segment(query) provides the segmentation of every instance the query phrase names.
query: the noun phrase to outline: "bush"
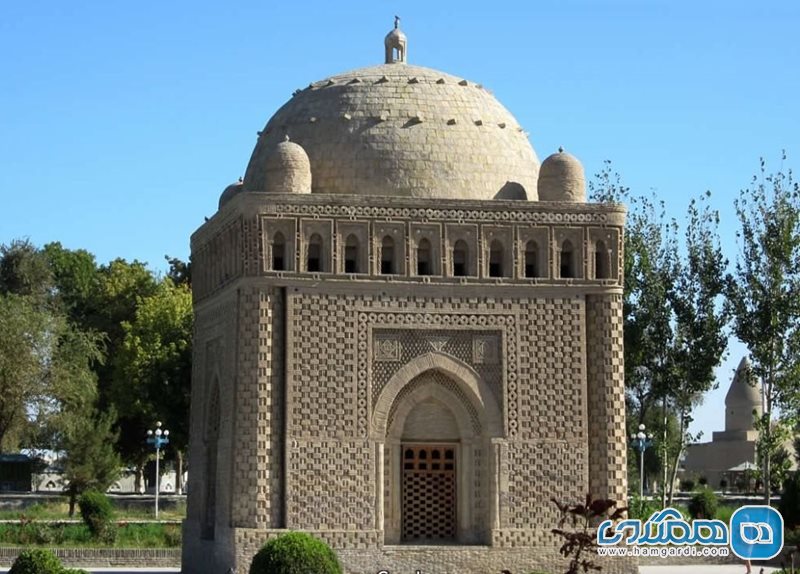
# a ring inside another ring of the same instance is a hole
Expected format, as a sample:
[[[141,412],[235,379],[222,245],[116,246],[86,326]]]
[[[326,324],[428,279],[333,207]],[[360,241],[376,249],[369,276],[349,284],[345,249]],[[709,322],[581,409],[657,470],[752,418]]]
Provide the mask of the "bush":
[[[89,529],[93,537],[107,541],[113,539],[115,532],[113,521],[113,508],[111,503],[107,496],[102,492],[90,490],[83,493],[80,497],[78,502],[82,519]]]
[[[688,506],[688,510],[691,517],[695,519],[698,518],[712,519],[716,515],[718,504],[717,496],[709,488],[703,488],[696,492],[693,496]]]
[[[11,574],[61,574],[63,571],[63,567],[59,559],[53,553],[48,550],[42,549],[25,550],[19,554],[8,573]]]
[[[731,516],[736,509],[737,508],[732,506],[726,505],[722,505],[718,507],[714,518],[722,521],[727,524],[729,524]]]
[[[702,476],[698,479],[698,481],[699,485],[704,487],[707,486],[708,482],[706,477]]]
[[[634,495],[629,501],[628,508],[628,517],[632,519],[636,519],[644,521],[648,519],[652,514],[660,509],[660,505],[657,501],[644,499]]]
[[[181,544],[181,530],[179,525],[170,524],[146,523],[148,524],[126,524],[119,527],[116,540],[118,546],[125,547],[153,548],[172,547],[179,547]]]
[[[800,525],[800,470],[791,474],[785,481],[783,485],[783,491],[778,505],[778,509],[783,517],[786,529],[792,529]]]
[[[319,574],[342,574],[342,568],[333,550],[325,543],[305,533],[299,532],[293,532],[278,537],[267,542],[254,557],[250,567],[249,574],[306,574],[310,573]]]
[[[685,479],[687,480],[682,480],[680,483],[680,490],[684,492],[691,492],[694,488],[695,484],[694,480],[690,479]]]

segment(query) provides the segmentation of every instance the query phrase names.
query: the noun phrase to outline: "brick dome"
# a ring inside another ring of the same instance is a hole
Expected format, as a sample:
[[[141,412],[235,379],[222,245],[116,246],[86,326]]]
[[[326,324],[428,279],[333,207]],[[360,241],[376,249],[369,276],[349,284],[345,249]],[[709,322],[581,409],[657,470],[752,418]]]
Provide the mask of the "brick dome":
[[[312,180],[308,155],[301,146],[294,142],[290,142],[287,135],[282,142],[275,146],[266,159],[264,167],[264,172],[266,176],[263,191],[275,193],[310,193]]]
[[[232,199],[232,198],[243,190],[243,183],[241,178],[236,182],[227,186],[224,190],[220,197],[218,207],[220,209]]]
[[[430,198],[490,199],[507,196],[510,185],[518,191],[512,196],[536,201],[539,161],[525,134],[511,114],[484,88],[448,74],[400,61],[351,71],[316,82],[297,92],[269,121],[260,136],[246,171],[244,186],[247,191],[265,191],[269,186],[268,165],[270,156],[287,135],[307,153],[311,168],[313,193],[349,194]]]
[[[560,148],[558,152],[547,157],[542,163],[538,183],[539,199],[544,201],[586,202],[586,186],[583,166],[577,158]]]

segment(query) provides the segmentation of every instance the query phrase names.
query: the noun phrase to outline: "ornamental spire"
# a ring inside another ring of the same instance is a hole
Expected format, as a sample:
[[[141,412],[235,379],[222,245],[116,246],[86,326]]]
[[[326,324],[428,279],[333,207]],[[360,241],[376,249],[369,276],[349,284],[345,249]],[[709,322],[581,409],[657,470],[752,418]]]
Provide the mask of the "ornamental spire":
[[[385,38],[385,63],[389,64],[396,63],[406,63],[407,39],[405,35],[399,28],[400,16],[394,16],[394,29],[389,32]]]

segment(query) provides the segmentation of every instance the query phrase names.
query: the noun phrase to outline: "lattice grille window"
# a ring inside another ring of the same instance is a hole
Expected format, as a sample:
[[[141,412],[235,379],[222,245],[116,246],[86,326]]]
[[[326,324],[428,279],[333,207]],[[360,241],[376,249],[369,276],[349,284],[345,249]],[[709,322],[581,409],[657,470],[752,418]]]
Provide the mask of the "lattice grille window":
[[[455,447],[451,445],[404,445],[403,450],[402,537],[404,541],[425,542],[435,542],[454,541],[456,536],[456,464]]]

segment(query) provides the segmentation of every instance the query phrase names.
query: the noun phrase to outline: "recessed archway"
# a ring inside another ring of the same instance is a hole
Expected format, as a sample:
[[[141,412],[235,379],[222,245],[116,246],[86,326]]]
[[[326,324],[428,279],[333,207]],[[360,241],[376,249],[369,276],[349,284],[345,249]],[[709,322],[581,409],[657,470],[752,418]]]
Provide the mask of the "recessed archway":
[[[411,361],[398,371],[379,395],[373,416],[373,435],[384,447],[384,541],[388,544],[410,543],[415,544],[479,544],[488,542],[487,520],[495,511],[490,495],[494,475],[490,439],[502,436],[502,418],[492,391],[471,367],[446,354],[430,353]]]

